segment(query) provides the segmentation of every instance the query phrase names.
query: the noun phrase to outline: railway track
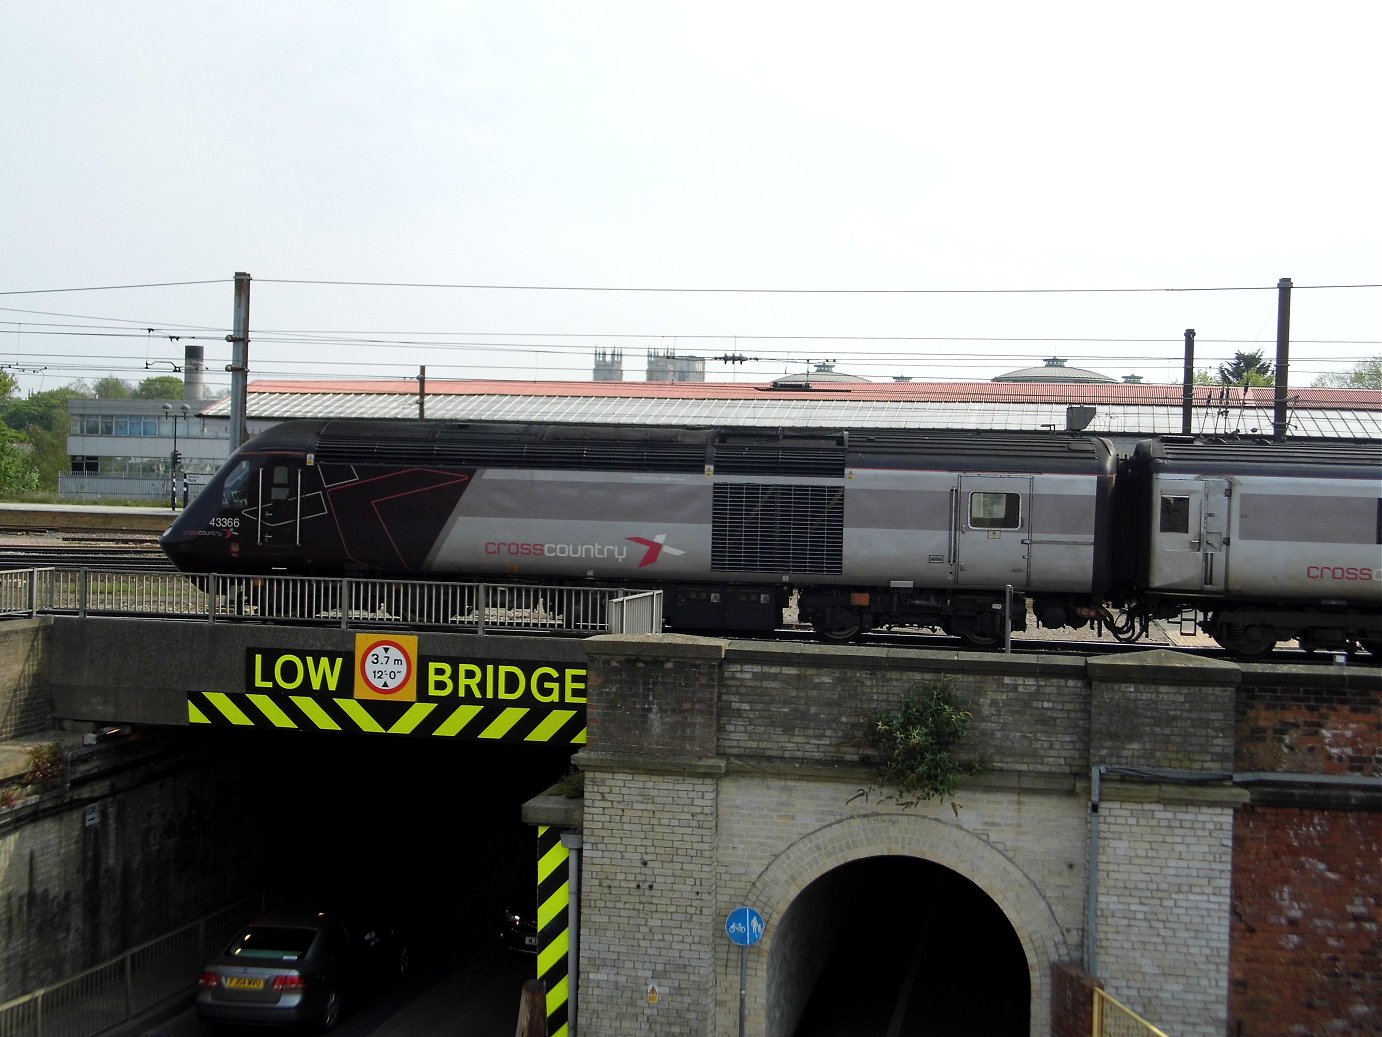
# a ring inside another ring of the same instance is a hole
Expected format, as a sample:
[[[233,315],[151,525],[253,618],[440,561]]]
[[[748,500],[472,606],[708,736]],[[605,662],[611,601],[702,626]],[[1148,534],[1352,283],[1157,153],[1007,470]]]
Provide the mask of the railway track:
[[[62,543],[0,543],[0,569],[18,569],[41,568],[124,570],[159,572],[171,572],[175,569],[154,541],[145,543],[131,542],[123,544],[66,542]]]

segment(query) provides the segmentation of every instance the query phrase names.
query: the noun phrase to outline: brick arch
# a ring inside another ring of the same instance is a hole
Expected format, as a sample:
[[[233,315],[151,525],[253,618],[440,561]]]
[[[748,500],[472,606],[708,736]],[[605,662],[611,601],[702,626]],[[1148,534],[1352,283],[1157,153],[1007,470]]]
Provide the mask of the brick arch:
[[[777,921],[783,918],[794,900],[813,882],[846,863],[877,856],[911,857],[941,864],[971,881],[995,902],[1013,927],[1027,959],[1031,993],[1031,1033],[1047,1033],[1050,1001],[1050,969],[1054,963],[1069,960],[1069,949],[1063,929],[1039,887],[1002,852],[978,836],[958,826],[934,819],[910,814],[869,814],[839,820],[807,834],[779,852],[751,885],[747,902],[762,905],[767,923],[761,955],[757,956],[754,981],[760,1012],[766,1003],[767,963],[771,957]]]

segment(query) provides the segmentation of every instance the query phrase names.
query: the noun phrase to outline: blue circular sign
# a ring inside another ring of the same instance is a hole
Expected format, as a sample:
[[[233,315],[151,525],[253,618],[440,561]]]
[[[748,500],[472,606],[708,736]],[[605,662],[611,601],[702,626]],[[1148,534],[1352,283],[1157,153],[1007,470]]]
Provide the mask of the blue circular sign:
[[[726,933],[733,943],[743,946],[749,946],[761,941],[765,926],[763,916],[757,911],[744,905],[735,909],[728,915],[725,926]]]

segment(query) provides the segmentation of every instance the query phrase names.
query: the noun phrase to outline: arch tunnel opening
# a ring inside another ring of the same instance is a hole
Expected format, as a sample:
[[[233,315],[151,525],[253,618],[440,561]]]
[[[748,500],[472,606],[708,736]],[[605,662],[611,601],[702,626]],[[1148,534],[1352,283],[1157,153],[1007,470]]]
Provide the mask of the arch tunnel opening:
[[[888,856],[857,860],[826,873],[801,892],[785,913],[768,964],[768,1032],[783,1037],[888,1037],[970,1035],[1026,1037],[1029,1032],[1031,986],[1027,961],[1017,934],[997,904],[973,882],[945,866],[915,858]]]

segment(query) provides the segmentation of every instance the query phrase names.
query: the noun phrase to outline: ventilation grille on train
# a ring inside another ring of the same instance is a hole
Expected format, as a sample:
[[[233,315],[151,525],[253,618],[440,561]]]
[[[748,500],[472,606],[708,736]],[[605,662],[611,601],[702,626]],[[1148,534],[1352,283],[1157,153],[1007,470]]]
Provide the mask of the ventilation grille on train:
[[[842,571],[843,517],[843,488],[835,486],[740,484],[717,484],[713,491],[712,570],[723,572],[765,572],[824,575],[839,575]]]
[[[746,439],[731,435],[722,438],[716,443],[714,453],[714,470],[717,475],[763,475],[805,477],[843,478],[845,469],[845,450],[841,437],[783,438],[763,438]]]

